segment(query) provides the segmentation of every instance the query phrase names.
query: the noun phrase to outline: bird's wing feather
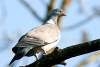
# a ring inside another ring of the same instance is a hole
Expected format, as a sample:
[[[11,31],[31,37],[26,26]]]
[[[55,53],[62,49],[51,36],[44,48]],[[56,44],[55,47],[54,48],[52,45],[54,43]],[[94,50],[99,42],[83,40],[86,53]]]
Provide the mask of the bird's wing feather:
[[[16,47],[29,47],[27,46],[32,47],[30,46],[34,47],[39,46],[43,46],[44,45],[44,41],[39,39],[40,38],[33,37],[27,36],[29,35],[24,35],[24,37],[23,35],[17,44]]]
[[[35,46],[41,46],[46,45],[55,41],[58,39],[59,32],[58,28],[54,25],[48,24],[44,24],[46,25],[43,25],[34,29],[27,33],[23,36],[21,37],[17,45],[15,46],[18,47],[23,47],[30,46],[28,45],[35,47],[33,46],[37,47]]]
[[[59,29],[56,24],[47,24],[43,25],[34,30],[31,31],[27,33],[27,35],[32,37],[36,37],[46,42],[50,43],[58,39],[59,37],[59,33],[60,33]]]

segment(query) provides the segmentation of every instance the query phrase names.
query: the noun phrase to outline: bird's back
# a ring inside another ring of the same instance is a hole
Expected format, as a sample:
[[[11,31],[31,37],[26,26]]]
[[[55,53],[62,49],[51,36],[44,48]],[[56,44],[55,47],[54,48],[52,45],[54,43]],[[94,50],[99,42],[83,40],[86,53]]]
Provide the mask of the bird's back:
[[[35,37],[40,39],[46,42],[48,42],[48,43],[58,39],[58,37],[60,33],[60,31],[56,24],[47,24],[43,25],[35,29],[34,29],[27,33],[28,36]]]

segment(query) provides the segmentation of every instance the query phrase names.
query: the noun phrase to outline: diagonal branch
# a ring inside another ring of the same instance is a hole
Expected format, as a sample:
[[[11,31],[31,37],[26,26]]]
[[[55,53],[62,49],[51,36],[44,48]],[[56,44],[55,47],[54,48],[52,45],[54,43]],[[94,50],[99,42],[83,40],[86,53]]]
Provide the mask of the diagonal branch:
[[[46,56],[44,57],[46,58],[41,58],[41,59],[29,65],[25,66],[26,67],[51,67],[52,65],[59,64],[63,61],[70,58],[84,54],[99,50],[100,50],[100,39],[96,39],[98,40],[95,40],[87,42],[72,46],[68,47],[65,48],[58,51],[54,51],[54,52]]]
[[[94,14],[81,21],[71,26],[65,27],[64,26],[63,30],[72,30],[77,28],[81,26],[86,24],[87,23],[92,19],[96,17],[96,15]]]
[[[90,23],[88,22],[95,18],[100,16],[100,9],[97,7],[96,9],[94,6],[93,10],[94,10],[93,14],[89,16],[85,19],[81,21],[80,21],[77,23],[71,26],[65,27],[62,29],[67,30],[71,30],[81,27],[81,26],[87,24],[85,23]]]
[[[86,4],[83,4],[82,0],[77,0],[79,7],[79,13],[84,13],[84,9],[85,11],[84,6]]]
[[[63,0],[61,5],[60,7],[65,13],[66,11],[70,5],[72,1],[73,0]],[[59,17],[58,22],[58,26],[61,27],[62,19],[64,17]]]
[[[0,6],[1,13],[0,20],[0,25],[3,25],[7,17],[7,9],[5,3],[5,1],[1,1],[0,4],[1,8]]]
[[[48,5],[48,3],[44,0],[39,0],[43,6],[47,7]]]
[[[55,0],[50,0],[50,2],[47,7],[47,12],[45,18],[45,20],[43,24],[45,23],[46,20],[47,22],[48,15],[54,8],[57,1]]]
[[[36,12],[27,2],[23,0],[19,0],[30,12],[32,15],[33,16],[34,16],[41,22],[43,22],[45,20],[41,18]]]
[[[49,5],[48,6],[48,10],[47,14],[49,14],[52,10],[53,9],[54,9],[56,2],[56,0],[51,0]]]

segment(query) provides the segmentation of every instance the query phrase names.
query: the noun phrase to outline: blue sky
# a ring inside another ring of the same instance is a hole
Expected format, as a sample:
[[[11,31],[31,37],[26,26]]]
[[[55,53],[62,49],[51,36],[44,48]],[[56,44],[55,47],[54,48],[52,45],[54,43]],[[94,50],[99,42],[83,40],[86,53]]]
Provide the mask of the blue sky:
[[[85,10],[83,14],[80,14],[78,11],[79,7],[76,1],[78,0],[73,0],[71,5],[67,12],[66,11],[67,15],[68,16],[64,17],[63,25],[62,23],[62,29],[61,38],[60,42],[58,46],[61,48],[62,48],[72,45],[77,44],[81,42],[82,35],[82,31],[84,31],[84,30],[88,32],[90,39],[90,40],[94,40],[95,39],[100,38],[100,25],[99,21],[100,21],[99,19],[100,17],[95,18],[91,20],[84,25],[75,29],[71,30],[69,30],[63,31],[63,27],[65,27],[73,25],[85,19],[89,16],[92,15],[93,11],[92,12],[92,7],[97,6],[100,4],[100,1],[96,0],[83,0],[83,4],[85,4],[84,6],[84,10]],[[6,9],[7,7],[7,15],[6,19],[1,26],[0,33],[0,38],[1,36],[0,40],[2,37],[2,32],[6,31],[10,36],[11,34],[11,36],[16,34],[16,31],[18,31],[22,33],[21,35],[25,34],[26,32],[35,27],[40,25],[40,21],[39,21],[34,17],[29,12],[18,0],[0,0],[0,5],[1,3],[0,7],[1,6],[5,4]],[[19,37],[15,39],[11,47],[5,51],[1,52],[0,54],[0,58],[2,61],[0,65],[0,67],[4,67],[5,65],[5,64],[9,63],[12,58],[14,54],[12,53],[11,48],[15,45],[17,41],[20,37]],[[27,2],[31,4],[31,5],[42,18],[45,15],[46,11],[46,7],[42,4],[41,4],[40,0],[29,0],[29,1],[27,0]],[[87,56],[91,54],[86,54],[88,55],[84,55],[69,59],[68,59],[67,63],[67,67],[75,67],[76,63],[77,64],[83,59],[87,57],[89,57]],[[58,8],[60,4],[60,1],[62,0],[58,0],[58,1],[55,8]],[[49,3],[49,1],[45,1],[48,3]],[[3,2],[4,4],[2,4]],[[0,10],[1,11],[1,8]],[[1,13],[0,14],[1,16]]]

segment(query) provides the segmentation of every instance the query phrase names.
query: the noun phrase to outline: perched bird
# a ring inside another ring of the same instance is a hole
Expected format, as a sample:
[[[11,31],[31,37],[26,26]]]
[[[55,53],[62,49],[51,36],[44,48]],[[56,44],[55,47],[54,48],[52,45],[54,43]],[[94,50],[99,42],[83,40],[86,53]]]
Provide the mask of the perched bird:
[[[15,55],[9,64],[10,65],[16,60],[20,59],[25,56],[29,56],[27,57],[32,56],[34,55],[38,61],[38,57],[36,55],[37,53],[42,52],[45,54],[48,54],[48,51],[52,50],[51,49],[56,47],[59,41],[60,35],[60,30],[57,24],[58,17],[63,16],[65,16],[65,14],[63,10],[59,9],[55,9],[53,10],[52,10],[50,14],[49,13],[47,20],[46,18],[45,24],[43,24],[40,26],[33,29],[21,37],[18,42],[15,46],[15,47],[12,48],[12,50],[15,54]]]

